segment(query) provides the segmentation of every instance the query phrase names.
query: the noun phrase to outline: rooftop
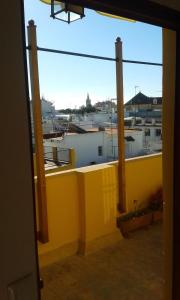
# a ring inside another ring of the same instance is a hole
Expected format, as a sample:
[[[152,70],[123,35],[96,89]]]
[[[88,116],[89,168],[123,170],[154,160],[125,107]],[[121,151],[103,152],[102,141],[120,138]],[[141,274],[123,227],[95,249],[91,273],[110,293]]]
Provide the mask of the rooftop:
[[[149,97],[140,92],[136,95],[125,104],[125,106],[136,104],[140,105],[141,104],[152,104],[161,105],[162,103],[162,97]],[[155,98],[158,101],[154,102]]]

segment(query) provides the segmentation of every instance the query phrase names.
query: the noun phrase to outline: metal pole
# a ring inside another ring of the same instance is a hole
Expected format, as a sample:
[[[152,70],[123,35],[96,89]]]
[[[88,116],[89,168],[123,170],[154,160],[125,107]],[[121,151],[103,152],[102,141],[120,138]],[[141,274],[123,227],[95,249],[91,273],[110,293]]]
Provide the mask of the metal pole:
[[[104,60],[111,61],[116,61],[116,59],[115,58],[107,57],[92,55],[88,54],[80,53],[65,51],[54,49],[47,48],[41,47],[37,47],[37,50],[40,51],[52,53],[68,55],[77,56],[88,58]],[[162,63],[149,62],[143,61],[128,60],[122,59],[123,64],[124,63],[140,64],[147,65],[163,67]],[[30,50],[30,46],[27,46],[26,49],[29,50]]]
[[[41,105],[40,94],[39,81],[38,62],[37,51],[36,28],[33,20],[30,20],[28,28],[28,42],[31,50],[29,52],[30,79],[31,85],[32,102],[33,106],[34,131],[35,141],[36,163],[37,165],[37,187],[38,203],[39,225],[39,240],[43,243],[49,242],[48,230],[47,207],[46,190],[46,186],[44,164],[44,160],[43,137],[42,126]]]
[[[120,38],[118,37],[116,40],[115,44],[116,66],[116,80],[117,102],[117,113],[118,135],[118,169],[119,189],[118,187],[119,195],[119,203],[118,207],[121,212],[124,212],[126,209],[126,202],[125,181],[125,153],[124,132],[124,111],[123,90],[123,71],[122,50],[122,43]]]
[[[135,115],[134,122],[135,120],[134,125],[135,126],[136,126],[136,102],[134,106],[135,106]],[[135,97],[136,95],[136,89],[140,86],[135,86]]]
[[[53,161],[54,163],[58,163],[58,156],[57,147],[52,147]]]
[[[53,49],[45,48],[41,47],[37,47],[38,52],[39,51],[52,53],[68,55],[73,56],[89,58],[96,59],[111,61],[115,61],[115,58],[106,57],[100,56],[92,55],[81,53],[65,51]],[[28,49],[30,49],[29,46]]]

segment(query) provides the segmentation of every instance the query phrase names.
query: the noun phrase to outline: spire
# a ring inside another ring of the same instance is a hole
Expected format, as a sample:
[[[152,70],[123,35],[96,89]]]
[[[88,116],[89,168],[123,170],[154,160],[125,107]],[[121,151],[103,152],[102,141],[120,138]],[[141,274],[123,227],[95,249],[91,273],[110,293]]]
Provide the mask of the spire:
[[[89,95],[89,93],[87,93],[86,103],[86,107],[90,107],[91,105],[91,101]]]

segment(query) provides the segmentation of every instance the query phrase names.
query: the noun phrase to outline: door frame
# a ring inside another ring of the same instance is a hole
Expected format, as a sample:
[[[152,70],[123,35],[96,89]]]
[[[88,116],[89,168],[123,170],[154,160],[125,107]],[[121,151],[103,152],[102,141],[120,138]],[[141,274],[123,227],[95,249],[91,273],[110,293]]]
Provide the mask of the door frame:
[[[179,202],[180,194],[179,182],[180,174],[180,160],[179,156],[180,152],[180,134],[178,128],[178,116],[180,116],[180,10],[179,12],[171,8],[152,2],[145,0],[110,0],[67,0],[73,4],[82,5],[83,7],[107,13],[113,14],[158,26],[167,29],[174,30],[176,33],[176,48],[173,54],[176,56],[175,79],[174,115],[174,121],[173,126],[174,130],[172,133],[174,137],[174,151],[172,159],[171,157],[173,170],[172,180],[173,184],[172,200],[173,202],[172,207],[172,211],[169,212],[169,218],[171,219],[169,223],[170,229],[166,228],[165,230],[170,233],[169,238],[166,234],[166,245],[169,243],[168,238],[172,243],[171,247],[172,251],[170,251],[172,257],[165,257],[165,260],[172,261],[168,271],[166,268],[166,272],[173,270],[172,271],[169,276],[171,290],[170,292],[173,300],[180,300],[180,286],[179,282],[180,274],[180,236],[178,230],[180,226],[180,200]],[[164,161],[163,166],[167,163]],[[167,173],[169,171],[164,168]],[[173,122],[173,117],[170,121]]]

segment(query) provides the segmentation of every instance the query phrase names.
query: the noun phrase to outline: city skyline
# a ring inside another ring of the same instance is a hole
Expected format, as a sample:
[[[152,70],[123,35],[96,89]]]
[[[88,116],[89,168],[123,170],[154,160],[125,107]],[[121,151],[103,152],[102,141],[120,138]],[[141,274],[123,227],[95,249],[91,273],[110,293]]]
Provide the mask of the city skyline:
[[[114,57],[114,42],[119,35],[123,42],[123,58],[127,59],[148,61],[162,63],[162,30],[158,27],[138,22],[134,23],[104,17],[91,10],[85,10],[86,17],[69,25],[59,21],[53,20],[49,17],[50,11],[50,7],[37,0],[32,4],[30,0],[25,0],[25,21],[27,25],[29,19],[34,19],[37,26],[37,38],[39,46],[64,50],[104,56]],[[116,98],[115,63],[107,61],[99,61],[91,59],[46,53],[39,53],[39,71],[41,96],[44,96],[48,100],[54,102],[56,109],[71,108],[79,107],[84,103],[88,92],[93,104],[96,102]],[[150,96],[161,96],[162,84],[162,67],[127,64],[123,64],[124,88],[124,102],[126,102],[131,98],[139,91]]]

